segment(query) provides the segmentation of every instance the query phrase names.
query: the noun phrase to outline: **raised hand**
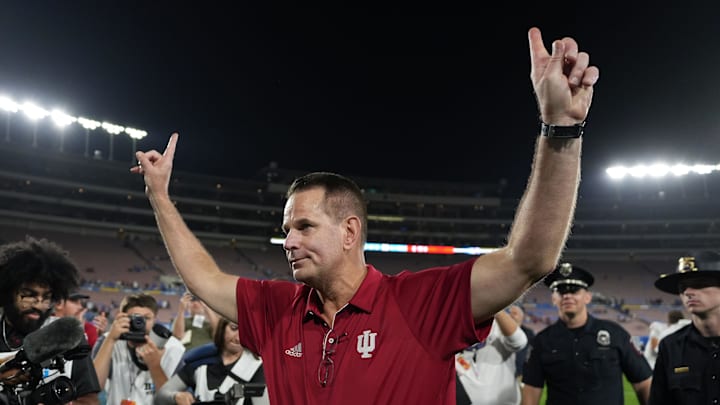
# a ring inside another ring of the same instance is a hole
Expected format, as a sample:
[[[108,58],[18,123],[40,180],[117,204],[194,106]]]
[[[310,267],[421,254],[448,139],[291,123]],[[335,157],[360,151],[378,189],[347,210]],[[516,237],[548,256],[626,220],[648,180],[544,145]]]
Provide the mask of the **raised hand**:
[[[580,52],[576,41],[569,36],[552,42],[552,55],[546,50],[539,28],[532,27],[528,33],[531,62],[531,78],[542,120],[548,124],[568,126],[583,122],[586,118],[592,101],[594,86],[599,77],[599,68],[589,65],[589,54],[585,52]]]
[[[161,154],[156,150],[151,150],[146,152],[136,151],[136,157],[138,161],[138,165],[131,168],[130,171],[134,173],[143,174],[146,187],[146,194],[151,197],[160,193],[167,194],[172,170],[174,156],[179,133],[173,133],[166,147],[165,151]]]

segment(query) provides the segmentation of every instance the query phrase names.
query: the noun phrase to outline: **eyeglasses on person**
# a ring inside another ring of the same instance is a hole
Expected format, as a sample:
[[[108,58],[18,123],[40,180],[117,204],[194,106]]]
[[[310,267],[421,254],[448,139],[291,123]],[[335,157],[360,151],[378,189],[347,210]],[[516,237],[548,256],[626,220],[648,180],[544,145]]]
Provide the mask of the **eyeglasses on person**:
[[[30,290],[21,290],[18,294],[21,303],[25,306],[34,306],[39,304],[43,306],[49,306],[53,303],[52,294],[47,294],[41,295],[34,291]]]
[[[337,338],[334,333],[334,330],[330,329],[325,335],[323,341],[322,359],[318,367],[318,381],[322,387],[326,387],[331,382],[334,375],[334,362],[331,357],[335,353],[335,349],[337,342]]]

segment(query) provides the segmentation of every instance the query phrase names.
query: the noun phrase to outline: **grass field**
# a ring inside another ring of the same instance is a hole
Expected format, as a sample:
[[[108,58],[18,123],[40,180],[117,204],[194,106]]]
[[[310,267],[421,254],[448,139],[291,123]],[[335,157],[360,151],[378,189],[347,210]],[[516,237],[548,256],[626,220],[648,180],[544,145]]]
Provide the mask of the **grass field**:
[[[624,390],[624,405],[639,405],[639,402],[632,386],[625,378],[623,378]],[[543,390],[543,394],[541,398],[540,404],[545,405],[546,399],[546,390]]]

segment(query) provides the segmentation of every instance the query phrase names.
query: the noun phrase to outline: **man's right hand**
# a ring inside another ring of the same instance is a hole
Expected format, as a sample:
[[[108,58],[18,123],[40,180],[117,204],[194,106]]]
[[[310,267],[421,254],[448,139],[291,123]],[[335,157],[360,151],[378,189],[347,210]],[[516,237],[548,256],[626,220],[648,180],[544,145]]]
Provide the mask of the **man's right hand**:
[[[146,193],[151,199],[155,196],[169,196],[169,183],[172,170],[174,155],[179,134],[177,132],[172,134],[164,152],[161,154],[156,150],[151,150],[146,152],[136,151],[136,157],[138,161],[138,165],[131,168],[131,173],[143,174],[146,187]]]

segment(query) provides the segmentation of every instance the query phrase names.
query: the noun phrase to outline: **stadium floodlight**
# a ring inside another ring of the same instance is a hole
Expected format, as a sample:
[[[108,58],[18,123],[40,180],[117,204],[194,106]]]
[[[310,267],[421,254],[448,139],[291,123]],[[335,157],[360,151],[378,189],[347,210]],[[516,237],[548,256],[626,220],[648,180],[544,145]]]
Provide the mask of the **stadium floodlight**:
[[[78,120],[77,118],[69,115],[58,109],[53,109],[50,114],[51,118],[56,125],[62,128],[64,128]]]
[[[720,170],[720,164],[710,165],[712,164],[692,164],[694,165],[681,164],[669,165],[661,163],[657,163],[650,165],[644,165],[640,164],[631,167],[617,166],[610,167],[606,169],[606,174],[613,180],[620,180],[628,176],[640,179],[647,177],[656,178],[660,178],[670,176],[678,177],[690,174],[707,175]]]
[[[6,142],[10,142],[10,127],[11,113],[16,113],[19,109],[19,105],[13,100],[6,96],[0,96],[0,108],[6,112]]]
[[[124,131],[126,129],[122,126],[121,126],[107,122],[102,122],[101,126],[104,130],[112,135],[116,135]]]
[[[130,137],[132,141],[131,159],[130,162],[133,163],[135,162],[135,157],[137,139],[138,140],[142,139],[147,136],[147,132],[145,131],[129,127],[125,127],[125,131]]]
[[[59,132],[60,140],[60,146],[59,148],[60,152],[64,152],[64,129],[69,125],[77,121],[77,118],[69,115],[58,109],[51,110],[50,116],[53,121],[60,129],[60,134]]]
[[[17,112],[19,109],[19,105],[14,101],[8,97],[6,96],[0,96],[0,109],[1,109],[8,112]]]
[[[54,110],[51,112],[29,101],[20,104],[14,101],[9,96],[0,95],[0,109],[5,111],[7,115],[6,128],[6,141],[10,142],[10,132],[11,114],[20,111],[24,112],[29,119],[33,121],[33,147],[37,147],[37,131],[38,121],[46,117],[50,116],[57,125],[62,128],[74,123],[81,125],[85,130],[85,157],[89,157],[89,132],[96,129],[101,128],[110,134],[110,150],[108,159],[113,160],[113,136],[125,132],[129,135],[133,142],[133,150],[137,141],[147,136],[147,132],[136,128],[128,128],[107,122],[101,122],[84,117],[74,117],[59,110]],[[61,138],[60,150],[62,151],[64,142]],[[61,132],[61,137],[64,136]]]
[[[37,147],[37,130],[38,120],[42,119],[49,115],[48,111],[42,108],[31,102],[25,102],[19,107],[33,123],[33,140],[32,147]]]
[[[126,129],[122,126],[121,126],[107,122],[102,122],[101,126],[104,130],[110,134],[109,141],[109,152],[108,159],[113,161],[113,137],[118,134],[124,131]]]
[[[89,158],[89,131],[97,129],[101,124],[101,122],[86,118],[82,117],[78,117],[77,121],[85,130],[85,147],[84,156]]]
[[[133,139],[134,139],[138,140],[144,138],[147,134],[147,132],[142,130],[135,129],[130,127],[127,127],[123,130]]]
[[[86,129],[90,130],[94,130],[99,127],[100,127],[102,123],[101,122],[86,118],[82,117],[79,117],[77,121],[78,123]]]

